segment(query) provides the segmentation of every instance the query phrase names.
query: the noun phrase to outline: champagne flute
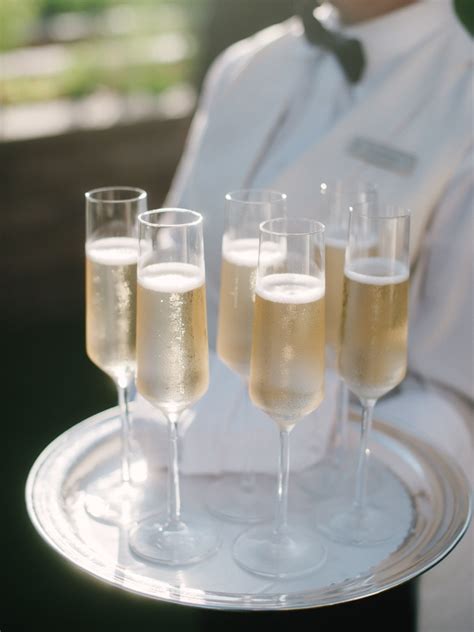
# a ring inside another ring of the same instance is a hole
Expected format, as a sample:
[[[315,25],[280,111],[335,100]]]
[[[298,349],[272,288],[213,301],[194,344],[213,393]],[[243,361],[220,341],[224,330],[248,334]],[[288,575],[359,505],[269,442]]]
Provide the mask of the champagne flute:
[[[209,373],[202,215],[190,210],[173,208],[149,211],[139,215],[139,249],[137,303],[137,388],[141,395],[164,414],[168,423],[168,445],[169,455],[167,512],[149,516],[132,527],[129,534],[130,549],[136,554],[149,561],[175,566],[195,563],[209,556],[218,549],[219,539],[213,527],[194,515],[182,516],[178,464],[178,422],[183,411],[202,397],[208,388]]]
[[[314,495],[322,497],[336,494],[344,487],[345,479],[349,472],[348,461],[347,431],[349,400],[348,388],[336,369],[340,345],[340,334],[343,298],[344,270],[345,253],[348,237],[350,207],[362,203],[375,205],[377,198],[376,188],[373,184],[361,181],[339,180],[335,182],[322,182],[320,186],[319,206],[325,229],[325,265],[326,287],[325,303],[326,319],[326,353],[327,369],[335,374],[337,382],[336,389],[336,403],[335,412],[325,456],[321,461],[299,473],[299,482],[304,489]]]
[[[105,479],[95,483],[86,489],[85,504],[87,512],[93,517],[104,522],[115,523],[127,519],[127,509],[140,492],[137,488],[132,486],[131,474],[130,421],[129,404],[130,390],[133,385],[135,370],[136,280],[138,245],[136,230],[136,218],[138,213],[147,210],[147,195],[145,191],[130,187],[106,187],[86,192],[86,351],[91,361],[113,379],[117,388],[121,423],[121,481],[115,482]]]
[[[324,393],[324,365],[325,327],[324,226],[315,220],[278,218],[262,222],[260,229],[260,254],[257,274],[249,391],[252,402],[270,416],[277,425],[280,436],[280,448],[276,515],[273,523],[256,525],[242,533],[235,541],[233,552],[236,562],[248,571],[271,578],[294,577],[313,571],[325,561],[325,549],[311,531],[300,524],[289,524],[287,515],[289,468],[289,435],[298,420],[316,409],[322,401]],[[263,254],[270,245],[283,253],[283,264],[280,260],[274,265],[268,265]]]
[[[360,400],[363,409],[361,436],[353,502],[349,507],[341,505],[341,499],[321,505],[318,514],[319,529],[330,538],[343,543],[372,546],[389,539],[392,533],[392,521],[388,513],[368,500],[367,484],[370,453],[369,440],[375,404],[380,397],[388,393],[402,381],[406,373],[407,361],[409,256],[410,215],[407,210],[391,207],[378,209],[368,203],[354,206],[350,216],[349,237],[345,260],[344,294],[339,361],[339,370],[348,387]]]
[[[240,415],[246,415],[250,406],[248,395],[248,382],[252,335],[252,326],[255,296],[255,284],[259,251],[259,226],[262,221],[286,214],[286,195],[275,191],[249,189],[226,194],[227,225],[223,236],[220,299],[217,342],[217,352],[222,361],[242,379],[243,390],[240,400]],[[241,474],[225,473],[209,487],[208,508],[219,517],[235,521],[252,522],[264,519],[271,511],[266,492],[271,484],[269,477],[252,473],[249,462],[249,450],[245,450],[246,460]],[[262,253],[262,263],[276,264],[281,253],[272,243],[266,242],[267,249]]]

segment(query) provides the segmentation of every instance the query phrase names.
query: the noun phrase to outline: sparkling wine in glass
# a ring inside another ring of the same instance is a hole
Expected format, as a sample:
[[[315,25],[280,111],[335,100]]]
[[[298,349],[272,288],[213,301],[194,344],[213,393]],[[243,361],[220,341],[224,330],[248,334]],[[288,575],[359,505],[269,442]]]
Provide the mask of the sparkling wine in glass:
[[[325,338],[324,226],[314,220],[277,218],[263,222],[260,229],[260,253],[264,252],[270,243],[284,253],[284,260],[268,267],[260,257],[257,275],[249,390],[252,402],[271,417],[279,429],[280,445],[276,516],[273,522],[254,526],[242,533],[235,541],[233,555],[238,564],[248,571],[271,578],[295,577],[313,571],[325,561],[325,550],[317,538],[301,521],[288,522],[289,435],[296,423],[319,406],[324,394]]]
[[[116,523],[126,520],[132,504],[141,492],[132,484],[131,475],[130,420],[129,403],[130,389],[133,384],[135,372],[136,285],[138,246],[136,223],[137,214],[146,210],[147,196],[144,190],[128,187],[107,187],[86,192],[86,346],[87,354],[94,364],[112,378],[117,387],[122,430],[121,443],[121,475],[119,480],[113,481],[106,479],[97,481],[88,487],[85,497],[85,508],[92,517],[110,523]]]
[[[217,352],[222,361],[242,379],[242,392],[237,410],[237,420],[249,414],[248,384],[252,338],[252,328],[255,298],[255,286],[259,253],[259,226],[262,221],[286,214],[286,195],[272,190],[248,189],[226,194],[226,229],[223,237],[220,297],[217,343]],[[220,518],[244,522],[256,522],[270,515],[271,507],[268,501],[268,492],[272,484],[271,477],[253,472],[249,460],[249,450],[246,450],[243,471],[239,473],[224,472],[210,487],[208,497],[208,508]],[[261,253],[261,265],[276,266],[283,261],[283,254],[276,245],[267,241]]]
[[[347,433],[349,398],[347,386],[338,371],[338,361],[342,315],[345,254],[348,238],[350,208],[357,204],[366,204],[374,206],[377,202],[377,192],[375,186],[368,182],[348,180],[338,180],[334,182],[321,182],[318,201],[318,212],[325,226],[325,265],[326,287],[325,303],[326,319],[326,348],[327,370],[335,375],[337,383],[335,413],[327,448],[323,459],[299,474],[299,482],[305,490],[316,496],[321,497],[342,493],[347,482],[346,478],[351,473],[351,465],[354,461],[347,444]]]
[[[198,515],[182,516],[178,462],[178,424],[183,411],[201,398],[208,388],[209,377],[204,258],[202,231],[202,217],[198,212],[182,209],[161,209],[142,213],[139,217],[139,245],[137,311],[137,388],[141,395],[164,414],[168,424],[168,502],[166,511],[150,516],[135,524],[129,532],[130,547],[135,554],[149,561],[175,566],[195,563],[209,556],[218,549],[219,538],[212,525]]]
[[[342,499],[323,504],[318,511],[318,526],[327,536],[343,543],[363,545],[376,545],[390,538],[392,531],[391,519],[387,512],[373,503],[367,493],[368,468],[370,455],[369,441],[374,409],[377,400],[397,386],[405,378],[407,362],[409,258],[409,241],[410,213],[403,209],[382,207],[378,208],[365,204],[354,206],[351,213],[348,245],[346,250],[343,306],[339,360],[339,371],[348,387],[360,400],[363,412],[359,453],[353,501],[347,506]]]

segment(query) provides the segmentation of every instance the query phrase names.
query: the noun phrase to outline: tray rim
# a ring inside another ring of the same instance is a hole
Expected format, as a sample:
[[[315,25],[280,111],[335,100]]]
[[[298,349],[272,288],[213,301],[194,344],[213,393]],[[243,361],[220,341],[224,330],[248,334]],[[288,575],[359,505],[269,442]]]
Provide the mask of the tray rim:
[[[394,440],[410,446],[422,451],[427,450],[433,452],[442,460],[444,467],[450,469],[452,475],[463,489],[466,508],[463,524],[459,526],[458,532],[444,549],[430,560],[421,564],[415,565],[414,569],[399,578],[379,587],[372,587],[366,593],[341,596],[340,584],[334,587],[335,593],[332,601],[292,604],[278,603],[273,605],[256,603],[253,595],[249,595],[245,606],[242,602],[243,595],[239,595],[240,603],[233,606],[229,601],[233,594],[212,591],[212,602],[202,603],[202,594],[193,598],[194,588],[187,588],[185,599],[181,594],[170,595],[169,584],[164,580],[151,580],[167,587],[167,596],[158,593],[152,594],[133,586],[117,582],[117,576],[112,577],[71,558],[58,542],[44,528],[35,510],[33,502],[33,493],[38,474],[50,455],[70,435],[98,423],[117,418],[119,408],[115,406],[97,413],[69,427],[44,447],[35,460],[29,471],[25,487],[25,501],[28,515],[35,529],[43,541],[48,545],[73,567],[115,588],[161,602],[206,609],[232,611],[266,611],[295,610],[317,608],[352,602],[382,593],[417,577],[439,564],[459,543],[469,527],[472,517],[473,508],[471,487],[464,473],[451,456],[420,438],[379,418],[374,419],[374,429]],[[227,601],[219,601],[227,597]]]

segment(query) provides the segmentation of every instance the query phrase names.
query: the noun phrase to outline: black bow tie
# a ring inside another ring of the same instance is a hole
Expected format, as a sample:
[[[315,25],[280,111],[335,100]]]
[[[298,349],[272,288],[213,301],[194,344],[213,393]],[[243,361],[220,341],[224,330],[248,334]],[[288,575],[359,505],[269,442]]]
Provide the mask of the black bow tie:
[[[339,33],[327,29],[314,17],[313,12],[315,5],[314,1],[303,0],[300,4],[298,12],[303,22],[306,37],[309,42],[318,46],[334,54],[341,66],[347,79],[352,83],[357,83],[361,78],[364,72],[365,60],[364,52],[361,44],[357,39],[349,38]]]

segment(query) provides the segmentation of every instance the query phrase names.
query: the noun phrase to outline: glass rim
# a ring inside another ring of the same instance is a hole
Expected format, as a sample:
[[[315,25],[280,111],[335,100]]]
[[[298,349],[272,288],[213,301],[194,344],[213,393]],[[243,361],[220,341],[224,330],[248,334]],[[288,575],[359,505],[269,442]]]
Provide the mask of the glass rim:
[[[142,224],[152,228],[175,228],[196,226],[202,223],[203,219],[202,214],[194,210],[176,207],[168,207],[166,208],[161,208],[148,210],[141,213],[137,216],[139,224]],[[191,214],[195,219],[191,221],[177,224],[176,223],[147,221],[148,216],[155,215],[161,216],[171,212],[182,214]]]
[[[372,220],[406,219],[411,217],[412,212],[410,208],[394,205],[385,205],[381,207],[375,204],[375,212],[371,213],[366,207],[370,207],[372,204],[365,202],[359,202],[349,206],[349,210],[351,214],[354,213],[360,217],[363,217]]]
[[[85,195],[87,201],[110,204],[139,201],[147,198],[147,192],[143,189],[137,187],[125,186],[107,186],[93,189],[86,192]],[[107,191],[125,191],[132,192],[136,195],[127,198],[117,199],[102,199],[96,195]]]
[[[271,218],[260,223],[259,228],[261,233],[280,236],[301,236],[324,233],[325,229],[325,225],[321,222],[310,218],[292,218],[280,217],[278,218]],[[268,228],[266,225],[275,222],[283,222],[281,221],[290,222],[307,222],[311,229],[302,231],[292,230],[281,230],[281,231]]]
[[[225,194],[225,200],[229,202],[235,202],[241,204],[250,204],[254,205],[259,204],[267,204],[275,202],[285,202],[287,199],[287,194],[281,192],[273,189],[257,188],[245,188],[241,189],[236,189]],[[254,194],[263,193],[269,194],[274,197],[274,199],[262,200],[254,200],[244,199],[243,196],[250,193]]]

